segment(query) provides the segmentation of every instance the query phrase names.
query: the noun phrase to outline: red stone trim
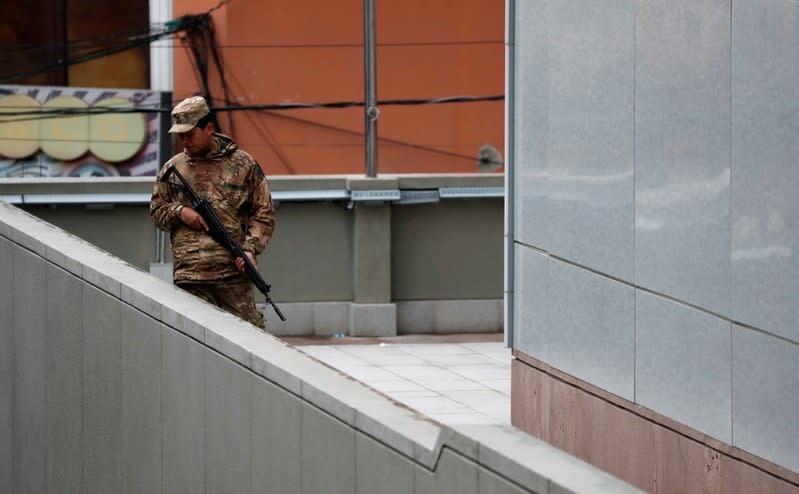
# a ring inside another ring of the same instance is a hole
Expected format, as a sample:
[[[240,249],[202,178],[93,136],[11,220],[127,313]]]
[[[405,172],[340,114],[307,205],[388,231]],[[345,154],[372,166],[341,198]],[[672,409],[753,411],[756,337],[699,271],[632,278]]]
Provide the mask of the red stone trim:
[[[590,395],[654,424],[673,432],[678,435],[696,442],[725,456],[744,463],[771,476],[799,488],[799,473],[793,471],[714,438],[652,410],[622,398],[603,389],[570,375],[518,350],[513,349],[512,353],[517,361],[529,366],[568,386],[578,389]],[[512,406],[517,403],[512,393]],[[512,424],[518,427],[525,429],[516,424]]]

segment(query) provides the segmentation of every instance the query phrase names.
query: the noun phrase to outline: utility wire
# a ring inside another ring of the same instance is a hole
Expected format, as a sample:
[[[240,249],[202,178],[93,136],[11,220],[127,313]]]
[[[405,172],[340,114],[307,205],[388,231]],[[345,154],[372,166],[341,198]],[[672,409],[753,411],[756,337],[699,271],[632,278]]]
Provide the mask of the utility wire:
[[[202,14],[185,16],[163,24],[163,28],[155,31],[113,34],[86,40],[76,40],[65,45],[69,51],[83,50],[77,55],[67,55],[55,62],[43,66],[28,64],[21,73],[0,79],[0,83],[11,82],[68,65],[85,62],[149,44],[160,39],[177,36],[194,60],[198,80],[208,101],[215,100],[210,93],[208,55],[217,69],[224,96],[225,106],[212,108],[216,112],[229,112],[247,110],[275,112],[283,110],[364,107],[364,103],[360,101],[348,101],[320,103],[251,104],[247,105],[235,104],[225,77],[225,67],[220,48],[362,48],[363,43],[343,44],[316,44],[276,45],[264,44],[242,45],[220,45],[216,42],[214,25],[210,14],[231,1],[221,0],[216,6]],[[25,110],[16,112],[0,111],[0,115],[12,118],[0,118],[0,124],[30,120],[88,115],[123,113],[160,113],[171,112],[170,108],[153,107],[123,108],[94,107],[90,108],[72,108]],[[378,106],[405,105],[421,105],[504,100],[504,95],[485,96],[454,96],[430,99],[398,99],[377,101]],[[438,41],[381,43],[377,46],[388,47],[472,45],[479,44],[505,44],[500,40],[472,40],[468,41]],[[247,113],[250,121],[264,140],[270,144],[290,171],[294,168],[268,128],[260,128]],[[467,156],[405,142],[398,141],[391,143],[466,159],[473,159]],[[16,46],[16,56],[21,51],[38,49],[51,50],[56,45],[29,44]],[[120,46],[91,49],[98,44],[115,40],[125,41]],[[0,52],[0,62],[11,55],[3,55],[4,47]],[[177,35],[178,31],[186,33],[181,36]],[[233,122],[231,117],[229,121],[232,128]]]
[[[219,44],[218,47],[222,49],[333,49],[348,48],[359,49],[363,48],[363,43],[318,43],[296,44],[254,43],[252,44]],[[20,51],[32,50],[37,49],[44,52],[56,48],[76,49],[84,45],[90,46],[95,45],[99,42],[88,40],[77,40],[64,44],[40,44],[36,45],[16,44],[8,44],[0,45],[0,59],[18,56]],[[375,44],[379,48],[412,47],[453,46],[494,45],[504,45],[504,40],[459,40],[457,41],[429,41],[407,42],[385,42]],[[174,49],[179,48],[183,45],[177,43],[167,45],[157,45],[153,48]]]
[[[101,107],[77,108],[59,108],[35,110],[6,111],[0,108],[0,117],[13,117],[11,118],[0,118],[0,123],[18,122],[28,120],[36,120],[57,117],[68,117],[89,115],[140,113],[171,113],[172,109],[163,107],[139,107],[125,108]],[[250,104],[244,105],[238,104],[215,107],[210,108],[215,112],[230,112],[250,110],[263,111],[309,109],[364,107],[363,101],[343,101],[339,102],[319,103],[288,103],[266,104]],[[477,96],[454,96],[429,99],[398,99],[378,100],[377,106],[385,106],[434,105],[441,104],[464,103],[487,101],[504,101],[504,95],[499,95]],[[15,117],[29,117],[27,118],[13,118]]]
[[[213,111],[261,110],[273,116],[298,121],[302,123],[352,135],[361,135],[356,132],[297,117],[289,116],[274,110],[286,110],[286,103],[276,105],[239,105],[212,107]],[[81,111],[88,111],[92,114],[122,113],[171,112],[170,108],[157,108],[100,108],[94,113],[92,108],[78,109],[60,109],[46,110],[49,114],[25,119],[0,119],[0,124],[10,122],[58,117],[68,117],[77,115]],[[422,145],[400,140],[388,138],[381,138],[383,144],[395,145],[465,160],[474,161],[474,156],[448,151],[428,145]],[[431,104],[440,104],[476,101],[492,101],[505,99],[502,95],[485,97],[458,97],[438,98],[430,100],[394,100],[378,101],[378,106],[393,102],[406,102],[427,101]],[[273,140],[274,136],[267,137],[264,130],[257,126],[254,121],[250,118],[251,123],[259,134],[274,151],[289,171],[293,172],[294,168],[281,146]],[[1,115],[31,115],[38,112],[21,112],[0,114]],[[30,140],[23,138],[6,138],[6,140]],[[334,144],[326,145],[347,146],[353,146],[354,144]],[[295,108],[309,108],[308,104],[304,104]],[[489,162],[493,164],[503,165],[503,162]],[[313,107],[326,107],[324,103]],[[55,141],[58,139],[48,139],[48,141]]]
[[[474,161],[475,157],[471,155],[467,155],[437,148],[432,144],[423,145],[392,138],[380,137],[379,139],[382,144],[401,146],[426,152],[442,155],[459,159]],[[364,135],[349,129],[344,129],[323,123],[309,120],[294,116],[287,115],[281,112],[275,113],[271,112],[267,112],[272,116],[299,122],[304,124],[311,125],[325,129],[339,132],[358,137]],[[487,160],[486,163],[491,164],[502,165],[502,161],[495,161]]]
[[[273,150],[276,155],[291,174],[295,174],[296,170],[288,155],[283,149],[279,141],[274,136],[267,124],[263,119],[255,119],[251,112],[246,112],[245,115],[252,126],[256,131],[269,145]],[[233,82],[239,89],[241,93],[245,92],[241,83],[231,70],[231,78]],[[227,105],[236,104],[230,98],[226,98],[224,102]],[[232,113],[229,112],[228,114],[232,123]],[[230,69],[225,65],[224,69]]]
[[[195,16],[188,15],[166,23],[153,25],[156,29],[117,33],[91,38],[70,41],[66,43],[21,43],[0,45],[0,62],[14,62],[23,55],[28,59],[51,53],[55,49],[65,51],[63,58],[48,64],[31,63],[22,66],[21,71],[19,64],[13,64],[19,73],[0,79],[0,83],[11,82],[68,65],[84,62],[111,55],[127,49],[137,48],[165,38],[174,38],[176,33],[195,23],[194,19],[203,17],[208,14],[200,14]],[[245,44],[215,45],[220,49],[316,49],[363,48],[363,43],[328,43],[326,44]],[[386,48],[399,47],[462,46],[477,45],[504,44],[503,40],[447,40],[442,41],[394,42],[377,43],[377,46]],[[99,45],[105,45],[112,41],[125,43],[115,47],[102,47],[91,50]],[[154,44],[154,48],[177,48],[186,44],[173,44],[168,46]],[[223,2],[208,12],[211,12],[227,2]]]
[[[205,15],[209,15],[213,12],[219,9],[230,2],[232,0],[221,0],[218,4],[210,9],[211,10],[206,11]]]
[[[0,58],[18,57],[23,54],[28,57],[31,56],[31,52],[51,53],[54,49],[63,49],[70,50],[85,49],[112,42],[117,42],[148,35],[154,32],[164,31],[163,26],[158,29],[141,30],[126,32],[119,32],[107,35],[91,38],[72,40],[62,43],[6,43],[0,44]]]
[[[330,48],[334,49],[347,48],[363,48],[363,43],[318,43],[296,44],[253,43],[255,44],[220,44],[219,48],[230,49],[283,49]],[[376,46],[385,48],[404,47],[456,46],[487,45],[505,45],[504,40],[455,40],[451,41],[434,41],[402,42],[387,42],[377,43]],[[161,46],[158,48],[174,48],[180,45],[171,45],[169,46]]]
[[[56,47],[67,47],[75,45],[88,44],[94,44],[116,40],[136,36],[146,35],[152,31],[164,30],[166,23],[152,23],[149,28],[124,31],[117,31],[92,37],[67,40],[63,43],[43,42],[17,43],[4,43],[0,44],[0,51],[7,49],[17,50],[22,49],[42,49]]]
[[[111,55],[134,48],[149,45],[153,42],[172,35],[177,32],[196,28],[210,18],[211,13],[230,2],[230,0],[222,0],[214,7],[202,14],[196,15],[186,15],[163,24],[163,29],[154,31],[138,32],[128,35],[113,34],[91,40],[83,40],[67,44],[68,51],[53,62],[45,64],[26,64],[16,74],[0,77],[0,84],[12,82],[67,66],[86,62]],[[98,44],[102,44],[105,40],[122,40],[126,42],[118,46],[93,48]],[[69,52],[77,49],[77,54]],[[36,57],[28,55],[28,59]]]
[[[67,66],[86,62],[118,53],[134,48],[151,44],[151,42],[156,41],[170,34],[170,31],[163,31],[132,38],[128,38],[128,42],[123,45],[112,47],[104,47],[86,51],[76,56],[68,54],[54,62],[43,65],[35,64],[29,64],[22,67],[22,71],[16,73],[16,74],[0,78],[0,84],[12,82],[29,77]]]

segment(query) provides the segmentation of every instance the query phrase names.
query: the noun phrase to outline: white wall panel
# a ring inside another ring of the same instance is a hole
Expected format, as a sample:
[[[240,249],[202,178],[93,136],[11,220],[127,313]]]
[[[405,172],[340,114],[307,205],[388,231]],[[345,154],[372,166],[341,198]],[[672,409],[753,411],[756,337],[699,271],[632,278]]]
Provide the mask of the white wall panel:
[[[636,295],[636,357],[635,402],[727,443],[732,443],[731,405],[731,322],[652,294],[637,290]]]
[[[25,249],[13,249],[13,300],[14,308],[12,316],[14,364],[13,411],[14,422],[13,435],[13,474],[14,478],[13,493],[33,493],[46,491],[46,385],[45,362],[46,356],[45,325],[46,275],[45,260]]]
[[[629,400],[634,400],[634,363],[635,359],[634,320],[634,289],[629,286],[563,262],[551,259],[549,267],[550,278],[549,297],[549,364],[557,368]]]
[[[13,334],[13,267],[14,251],[19,248],[0,235],[0,492],[10,492],[13,488],[13,388],[14,376],[13,357],[14,353]]]
[[[162,380],[161,323],[128,305],[121,308],[121,398],[120,437],[121,493],[160,492],[162,484],[161,472],[162,458]]]
[[[204,492],[205,480],[205,440],[204,433],[206,425],[205,414],[205,353],[209,350],[195,341],[169,328],[162,330],[162,380],[163,398],[162,405],[163,461],[162,465],[163,493],[189,493]]]
[[[234,362],[213,352],[206,352],[205,377],[206,390],[205,395],[206,420],[205,435],[206,462],[205,467],[206,491],[248,494],[252,491],[251,481],[252,477],[251,431],[252,421],[252,376]]]
[[[736,325],[733,328],[733,365],[732,382],[733,404],[732,413],[734,445],[795,471],[799,471],[799,429],[796,425],[799,414],[799,373],[796,366],[799,361],[799,345],[786,344],[784,340]]]
[[[88,493],[120,492],[120,463],[121,365],[121,307],[119,301],[105,292],[84,284],[82,308],[83,322],[83,378],[84,390],[83,413],[84,489]]]
[[[799,54],[799,2],[792,0],[747,0],[733,2],[732,47],[732,129],[733,143],[732,166],[732,311],[733,319],[799,342],[799,203],[796,199],[796,192],[799,188],[799,137]]]
[[[636,3],[635,178],[636,285],[706,308],[727,317],[730,310],[730,0],[655,0]]]
[[[81,292],[81,279],[49,263],[47,270],[46,347],[47,414],[47,484],[52,492],[55,485],[57,491],[65,494],[82,492],[83,462],[83,340]]]

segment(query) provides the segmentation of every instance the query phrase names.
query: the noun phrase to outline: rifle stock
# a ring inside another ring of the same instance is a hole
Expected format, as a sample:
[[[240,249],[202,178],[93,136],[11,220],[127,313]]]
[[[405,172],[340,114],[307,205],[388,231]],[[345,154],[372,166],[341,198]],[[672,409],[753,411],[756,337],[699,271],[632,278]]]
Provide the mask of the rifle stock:
[[[181,189],[191,202],[193,208],[205,221],[209,228],[209,234],[222,246],[230,252],[234,259],[242,258],[244,262],[246,275],[264,296],[266,301],[283,322],[287,319],[272,300],[269,294],[271,287],[262,277],[258,271],[245,254],[244,251],[227,230],[222,223],[209,201],[198,196],[185,179],[175,167],[171,166],[162,176],[161,182],[177,186]],[[170,182],[166,180],[174,173],[181,183]]]

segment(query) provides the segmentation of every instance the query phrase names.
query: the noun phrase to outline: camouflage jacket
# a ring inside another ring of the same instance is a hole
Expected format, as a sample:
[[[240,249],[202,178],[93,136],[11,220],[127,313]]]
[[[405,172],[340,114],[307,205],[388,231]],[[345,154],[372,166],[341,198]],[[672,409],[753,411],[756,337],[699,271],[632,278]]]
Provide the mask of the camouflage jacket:
[[[239,149],[231,138],[216,133],[214,138],[219,146],[218,150],[201,157],[192,156],[184,151],[170,159],[162,169],[154,186],[150,207],[150,214],[156,226],[170,233],[171,244],[174,263],[173,276],[175,281],[203,281],[223,279],[239,274],[230,253],[202,230],[194,230],[186,226],[180,219],[180,209],[192,206],[178,187],[160,182],[161,177],[168,167],[175,166],[199,196],[211,202],[215,211],[226,228],[244,250],[259,254],[264,250],[272,235],[275,222],[275,213],[268,184],[258,163],[247,153]]]

